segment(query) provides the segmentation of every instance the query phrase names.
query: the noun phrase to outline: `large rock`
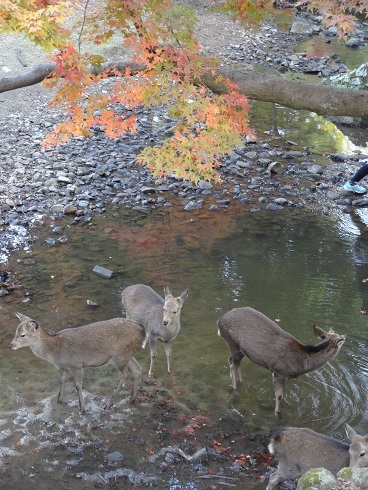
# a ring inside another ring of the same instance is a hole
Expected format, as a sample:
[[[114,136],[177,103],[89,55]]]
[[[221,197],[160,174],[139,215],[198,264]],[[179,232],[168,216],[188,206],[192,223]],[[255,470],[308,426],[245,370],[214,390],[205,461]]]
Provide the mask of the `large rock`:
[[[336,479],[331,472],[323,468],[312,469],[305,473],[298,481],[297,490],[332,490],[330,489],[339,490],[360,490],[368,488],[368,468],[348,468],[344,468],[339,471]]]
[[[304,21],[299,20],[294,22],[293,23],[291,27],[290,32],[294,34],[313,34],[314,29],[312,25]]]
[[[368,86],[368,63],[364,63],[357,68],[347,73],[333,76],[329,80],[331,84],[338,87],[354,89],[367,90]]]
[[[318,468],[307,471],[298,481],[297,490],[329,490],[333,487],[336,482],[333,474],[323,468]]]
[[[348,487],[352,489],[358,488],[361,489],[368,489],[368,468],[352,468],[344,468],[340,470],[337,476],[344,479],[349,481],[354,486]]]

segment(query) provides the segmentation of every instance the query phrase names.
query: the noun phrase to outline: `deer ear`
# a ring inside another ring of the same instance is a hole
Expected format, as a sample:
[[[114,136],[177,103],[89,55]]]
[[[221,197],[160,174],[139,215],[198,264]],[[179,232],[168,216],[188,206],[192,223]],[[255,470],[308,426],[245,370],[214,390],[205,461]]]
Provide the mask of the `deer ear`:
[[[181,294],[179,298],[180,298],[181,302],[183,303],[188,296],[189,292],[188,288],[187,290],[186,288]]]
[[[26,316],[21,313],[16,312],[15,314],[20,321],[29,320],[30,318]]]
[[[171,286],[172,285],[169,284],[165,285],[164,290],[165,297],[172,294],[172,291]]]
[[[351,439],[352,441],[353,437],[357,435],[355,431],[346,423],[345,428],[346,434],[350,441]]]
[[[315,336],[321,340],[327,339],[326,338],[328,334],[321,328],[316,325],[314,325],[313,328],[315,335]]]
[[[34,332],[38,330],[39,326],[37,322],[32,320],[28,322],[27,326],[29,330],[34,331]]]

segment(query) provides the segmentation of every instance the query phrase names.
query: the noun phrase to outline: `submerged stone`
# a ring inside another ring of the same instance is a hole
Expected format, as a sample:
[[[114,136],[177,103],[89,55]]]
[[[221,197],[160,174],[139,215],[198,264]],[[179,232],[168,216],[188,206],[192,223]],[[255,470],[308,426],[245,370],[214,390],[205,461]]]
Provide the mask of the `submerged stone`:
[[[110,270],[100,266],[96,265],[93,270],[94,273],[102,277],[110,279],[114,274],[113,271]]]
[[[104,459],[108,462],[111,463],[123,461],[124,458],[122,454],[118,451],[115,451],[111,453],[106,455]]]

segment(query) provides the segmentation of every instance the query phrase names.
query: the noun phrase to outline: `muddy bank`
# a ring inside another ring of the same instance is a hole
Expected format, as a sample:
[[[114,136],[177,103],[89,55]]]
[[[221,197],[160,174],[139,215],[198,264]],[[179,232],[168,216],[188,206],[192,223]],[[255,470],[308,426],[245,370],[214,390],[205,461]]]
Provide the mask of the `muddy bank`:
[[[68,401],[66,405],[55,404],[55,397],[43,399],[35,407],[15,409],[14,430],[6,418],[1,419],[2,462],[0,470],[2,487],[9,489],[38,488],[42,489],[57,488],[144,488],[151,487],[177,489],[217,489],[230,487],[247,488],[264,488],[264,477],[269,472],[271,457],[267,451],[268,437],[254,429],[250,435],[244,421],[245,416],[235,411],[223,414],[223,417],[214,419],[212,413],[200,413],[185,394],[165,389],[160,381],[147,380],[143,385],[135,405],[131,407],[123,397],[109,412],[103,409],[104,397],[97,394],[86,394],[87,415],[80,415],[74,393],[68,392]]]
[[[173,122],[164,114],[141,112],[138,134],[110,141],[97,129],[89,140],[73,140],[64,146],[44,152],[40,150],[41,141],[57,116],[50,114],[46,119],[27,116],[10,118],[3,124],[4,141],[1,149],[2,161],[0,178],[1,208],[0,226],[2,233],[0,248],[5,262],[10,251],[20,246],[28,246],[32,238],[32,227],[49,215],[53,221],[63,217],[68,225],[90,222],[95,214],[105,213],[108,206],[123,207],[147,213],[152,209],[170,207],[178,197],[185,211],[189,212],[203,208],[217,213],[238,201],[245,207],[244,211],[254,212],[264,208],[273,212],[281,211],[285,207],[307,207],[326,214],[337,207],[349,212],[349,206],[367,206],[367,201],[342,191],[342,185],[349,178],[363,156],[358,154],[326,156],[325,161],[310,152],[308,148],[300,148],[295,142],[270,139],[247,144],[225,158],[221,169],[222,183],[216,186],[204,181],[196,185],[169,176],[166,180],[154,178],[146,168],[135,163],[136,156],[144,146],[159,142],[171,132]]]

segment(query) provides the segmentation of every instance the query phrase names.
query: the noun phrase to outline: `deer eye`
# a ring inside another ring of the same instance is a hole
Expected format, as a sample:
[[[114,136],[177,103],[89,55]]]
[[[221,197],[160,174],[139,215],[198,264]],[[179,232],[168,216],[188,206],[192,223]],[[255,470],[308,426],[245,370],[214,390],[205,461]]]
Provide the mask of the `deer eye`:
[[[365,451],[361,451],[359,455],[360,457],[364,457],[365,455]]]
[[[19,336],[24,337],[26,336],[26,334],[22,334]]]

